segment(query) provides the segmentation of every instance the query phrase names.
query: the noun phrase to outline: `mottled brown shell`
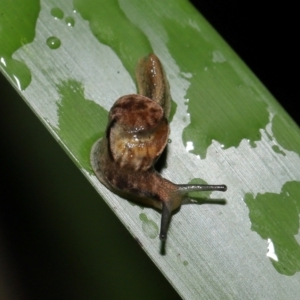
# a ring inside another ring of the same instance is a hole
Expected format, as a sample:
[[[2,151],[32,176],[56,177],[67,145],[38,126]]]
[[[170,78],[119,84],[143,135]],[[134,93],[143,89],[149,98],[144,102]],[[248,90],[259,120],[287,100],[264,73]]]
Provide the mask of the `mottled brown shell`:
[[[133,171],[144,171],[150,169],[157,160],[166,146],[169,133],[169,126],[163,110],[161,106],[152,100],[142,95],[128,95],[120,98],[116,101],[111,110],[109,116],[109,123],[107,131],[107,135],[109,142],[109,146],[111,154],[115,162],[122,168],[129,168]]]

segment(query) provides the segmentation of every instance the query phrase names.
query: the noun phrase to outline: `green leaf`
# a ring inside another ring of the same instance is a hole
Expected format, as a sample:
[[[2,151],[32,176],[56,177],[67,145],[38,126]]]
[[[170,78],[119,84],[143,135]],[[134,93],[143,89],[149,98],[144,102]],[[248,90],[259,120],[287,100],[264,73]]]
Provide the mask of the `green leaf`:
[[[9,49],[1,53],[2,70],[20,90],[21,95],[73,159],[87,178],[132,234],[140,241],[145,251],[182,297],[189,299],[251,299],[255,298],[272,299],[296,299],[299,293],[299,210],[297,205],[300,188],[299,129],[260,82],[222,39],[187,1],[123,1],[70,0],[64,1],[41,1],[41,8],[38,18],[30,16],[29,35],[23,33],[26,43],[13,43]],[[92,173],[89,163],[89,152],[92,145],[104,132],[107,121],[107,113],[116,99],[123,95],[136,92],[134,72],[137,60],[152,51],[162,60],[169,81],[174,104],[170,140],[163,176],[177,183],[186,183],[197,179],[213,184],[226,184],[229,190],[223,194],[215,192],[208,196],[216,201],[216,205],[211,205],[211,201],[204,205],[202,199],[198,204],[184,206],[173,216],[165,249],[161,252],[161,243],[158,237],[160,214],[152,209],[140,207],[118,197],[103,187]],[[22,64],[24,70],[30,70],[31,83],[23,79],[22,72],[15,74],[13,64]],[[7,16],[15,10],[20,14],[18,6],[9,5],[5,12]],[[0,37],[1,45],[9,42],[9,33]],[[24,83],[16,85],[17,79]],[[32,30],[36,31],[32,41]]]

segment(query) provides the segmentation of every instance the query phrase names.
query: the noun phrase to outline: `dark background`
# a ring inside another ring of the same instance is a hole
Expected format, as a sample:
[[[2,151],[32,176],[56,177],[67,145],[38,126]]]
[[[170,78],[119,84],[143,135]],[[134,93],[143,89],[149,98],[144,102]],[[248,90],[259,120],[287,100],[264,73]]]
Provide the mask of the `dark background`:
[[[227,42],[238,54],[269,90],[296,122],[300,125],[300,115],[297,105],[300,101],[299,82],[299,22],[298,10],[295,3],[291,1],[241,1],[203,0],[201,1],[191,1],[194,5]]]
[[[89,183],[82,179],[82,175],[22,100],[1,75],[0,77],[0,128],[1,150],[0,191],[0,299],[91,299],[95,296],[113,299],[125,298],[136,299],[176,299],[176,293],[140,248],[138,244],[103,202],[99,201],[99,197]],[[288,2],[281,3],[257,1],[246,2],[214,0],[210,1],[194,1],[194,4],[205,17],[248,65],[299,125],[300,120],[296,105],[300,98],[298,86],[298,50],[296,46],[299,36],[296,24],[296,7]],[[95,220],[95,225],[106,229],[91,237],[94,228],[69,229],[70,234],[82,229],[84,235],[96,243],[92,245],[72,245],[72,238],[60,236],[59,228],[69,224],[64,218],[77,219],[79,224],[91,219],[94,211],[101,216],[101,221]],[[88,255],[105,256],[101,268],[96,270],[91,274],[87,274],[86,269],[92,270],[90,264],[95,258]],[[67,199],[81,206],[70,210],[69,215],[59,209],[62,202]],[[51,213],[52,206],[56,210],[57,220],[53,220]],[[128,245],[129,253],[119,251],[124,244]],[[85,255],[75,256],[86,248],[91,250]],[[109,227],[103,217],[110,217]],[[110,239],[110,235],[119,236],[118,240]],[[49,157],[55,157],[55,164],[51,161]],[[49,208],[49,216],[45,211],[45,206]],[[138,270],[133,274],[129,270]]]

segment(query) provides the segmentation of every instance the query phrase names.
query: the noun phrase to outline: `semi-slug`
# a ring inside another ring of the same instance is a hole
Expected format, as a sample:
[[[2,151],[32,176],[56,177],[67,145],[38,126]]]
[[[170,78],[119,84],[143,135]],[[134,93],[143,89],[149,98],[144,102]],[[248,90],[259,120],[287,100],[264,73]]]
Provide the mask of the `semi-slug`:
[[[176,184],[162,177],[155,169],[156,162],[166,147],[170,130],[168,120],[170,109],[170,97],[169,86],[160,61],[155,54],[150,54],[138,62],[136,73],[139,94],[133,94],[122,96],[115,102],[110,111],[105,136],[94,144],[91,153],[91,165],[100,182],[113,192],[125,198],[146,204],[162,211],[160,234],[160,239],[165,240],[167,236],[167,231],[172,212],[180,206],[187,193],[193,191],[226,191],[227,187],[223,185],[200,185]]]

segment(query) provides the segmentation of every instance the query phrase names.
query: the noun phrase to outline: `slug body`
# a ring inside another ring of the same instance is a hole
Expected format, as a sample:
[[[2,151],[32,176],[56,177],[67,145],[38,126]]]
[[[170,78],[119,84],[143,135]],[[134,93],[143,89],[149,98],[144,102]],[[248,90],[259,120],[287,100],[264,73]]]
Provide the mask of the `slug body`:
[[[180,206],[185,195],[191,191],[210,191],[215,190],[226,191],[226,185],[193,185],[175,184],[164,178],[153,167],[167,145],[169,133],[168,117],[170,112],[170,99],[169,86],[160,61],[153,53],[139,61],[136,72],[139,94],[134,94],[123,96],[116,101],[109,112],[108,123],[105,136],[94,144],[91,153],[91,165],[98,178],[107,188],[125,198],[143,203],[158,209],[162,210],[160,238],[166,240],[168,225],[173,211]]]

